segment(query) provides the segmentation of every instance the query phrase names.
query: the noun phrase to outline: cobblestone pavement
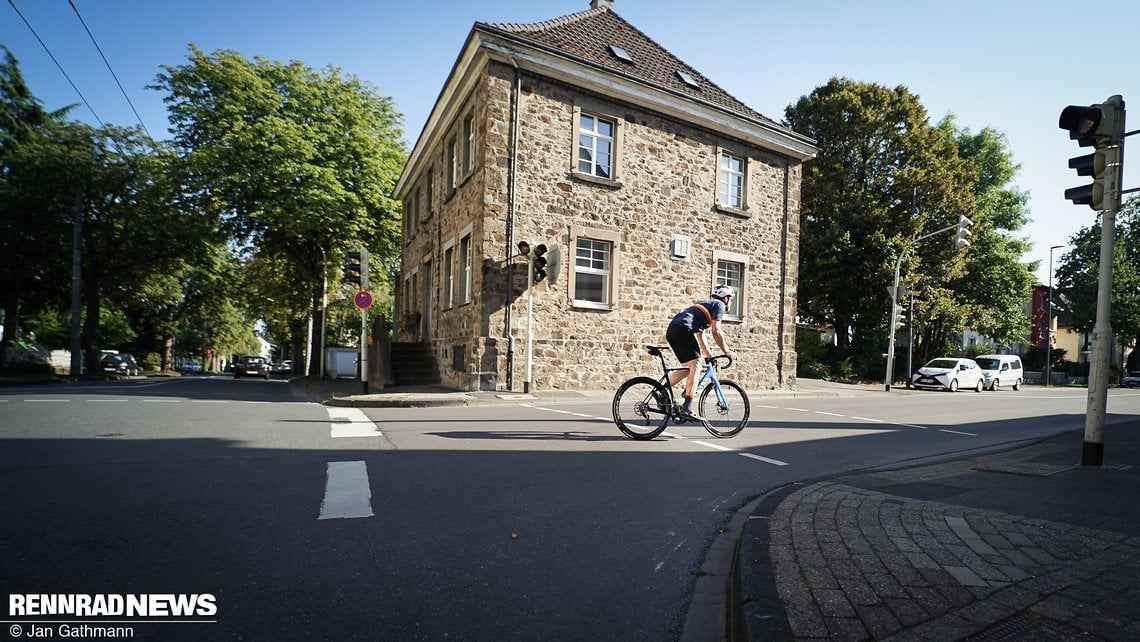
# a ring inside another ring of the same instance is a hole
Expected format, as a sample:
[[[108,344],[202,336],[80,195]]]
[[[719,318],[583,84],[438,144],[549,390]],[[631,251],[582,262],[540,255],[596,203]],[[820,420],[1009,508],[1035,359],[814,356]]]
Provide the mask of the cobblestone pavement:
[[[736,636],[750,639],[917,640],[1140,640],[1140,505],[1137,467],[1129,463],[1090,468],[1063,462],[1079,457],[1079,436],[1067,435],[1010,452],[903,470],[872,473],[790,487],[762,501],[743,530],[739,557],[741,590]],[[1111,431],[1105,440],[1128,460],[1136,454],[1140,423]]]

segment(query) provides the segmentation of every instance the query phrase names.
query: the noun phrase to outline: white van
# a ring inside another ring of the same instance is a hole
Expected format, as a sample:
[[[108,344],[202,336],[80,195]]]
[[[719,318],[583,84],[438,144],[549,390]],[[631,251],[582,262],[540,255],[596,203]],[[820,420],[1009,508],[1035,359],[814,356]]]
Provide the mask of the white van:
[[[1010,355],[993,354],[977,356],[975,360],[983,370],[985,381],[985,389],[996,391],[1002,386],[1008,386],[1015,390],[1019,390],[1024,380],[1023,367],[1018,355]]]

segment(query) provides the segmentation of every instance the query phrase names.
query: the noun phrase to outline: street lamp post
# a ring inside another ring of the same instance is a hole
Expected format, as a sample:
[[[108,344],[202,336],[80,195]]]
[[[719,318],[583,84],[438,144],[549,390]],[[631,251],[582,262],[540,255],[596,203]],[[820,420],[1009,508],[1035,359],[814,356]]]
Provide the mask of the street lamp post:
[[[891,308],[889,322],[888,351],[886,357],[886,372],[884,380],[885,391],[891,391],[894,376],[895,346],[895,326],[899,311],[900,285],[899,287],[901,264],[909,250],[923,240],[951,230],[957,230],[956,247],[961,250],[971,244],[965,239],[972,235],[967,228],[974,223],[968,218],[961,214],[957,223],[918,237],[910,241],[899,254],[895,269],[893,286],[888,289],[891,299]]]
[[[1046,338],[1045,380],[1044,385],[1051,386],[1051,332],[1052,320],[1053,258],[1053,250],[1063,247],[1063,244],[1049,247],[1049,284],[1047,293],[1046,320]]]

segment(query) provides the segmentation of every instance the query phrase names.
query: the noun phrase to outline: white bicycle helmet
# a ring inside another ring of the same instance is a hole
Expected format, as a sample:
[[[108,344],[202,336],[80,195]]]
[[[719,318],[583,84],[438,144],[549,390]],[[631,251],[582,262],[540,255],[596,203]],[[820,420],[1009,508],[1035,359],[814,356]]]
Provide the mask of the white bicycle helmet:
[[[725,285],[718,285],[712,289],[711,294],[712,297],[722,299],[735,296],[735,290],[731,286]]]

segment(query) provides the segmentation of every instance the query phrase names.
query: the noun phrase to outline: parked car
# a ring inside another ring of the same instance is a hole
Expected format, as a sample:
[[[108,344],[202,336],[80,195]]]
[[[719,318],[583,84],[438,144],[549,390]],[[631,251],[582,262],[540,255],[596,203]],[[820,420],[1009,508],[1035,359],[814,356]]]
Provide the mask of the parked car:
[[[985,380],[982,370],[974,360],[965,358],[947,358],[934,358],[913,374],[911,383],[914,388],[925,389],[947,390],[954,393],[960,388],[971,388],[980,393],[985,385]]]
[[[136,376],[141,373],[141,369],[135,358],[131,354],[117,351],[105,351],[101,354],[100,363],[100,368],[103,373],[123,375],[126,376]]]
[[[234,367],[234,378],[239,378],[243,376],[258,376],[266,379],[270,379],[270,365],[268,361],[262,357],[258,356],[240,356],[235,360]]]
[[[287,360],[273,365],[271,369],[273,374],[291,374],[292,368],[292,364],[291,360]]]
[[[992,354],[988,355],[981,355],[975,358],[976,363],[981,367],[985,381],[985,388],[992,391],[996,391],[1003,385],[1008,385],[1015,391],[1019,390],[1023,381],[1023,369],[1021,359],[1016,355],[1009,355]]]
[[[1121,381],[1121,385],[1128,388],[1140,387],[1140,371],[1131,371],[1124,376]]]

